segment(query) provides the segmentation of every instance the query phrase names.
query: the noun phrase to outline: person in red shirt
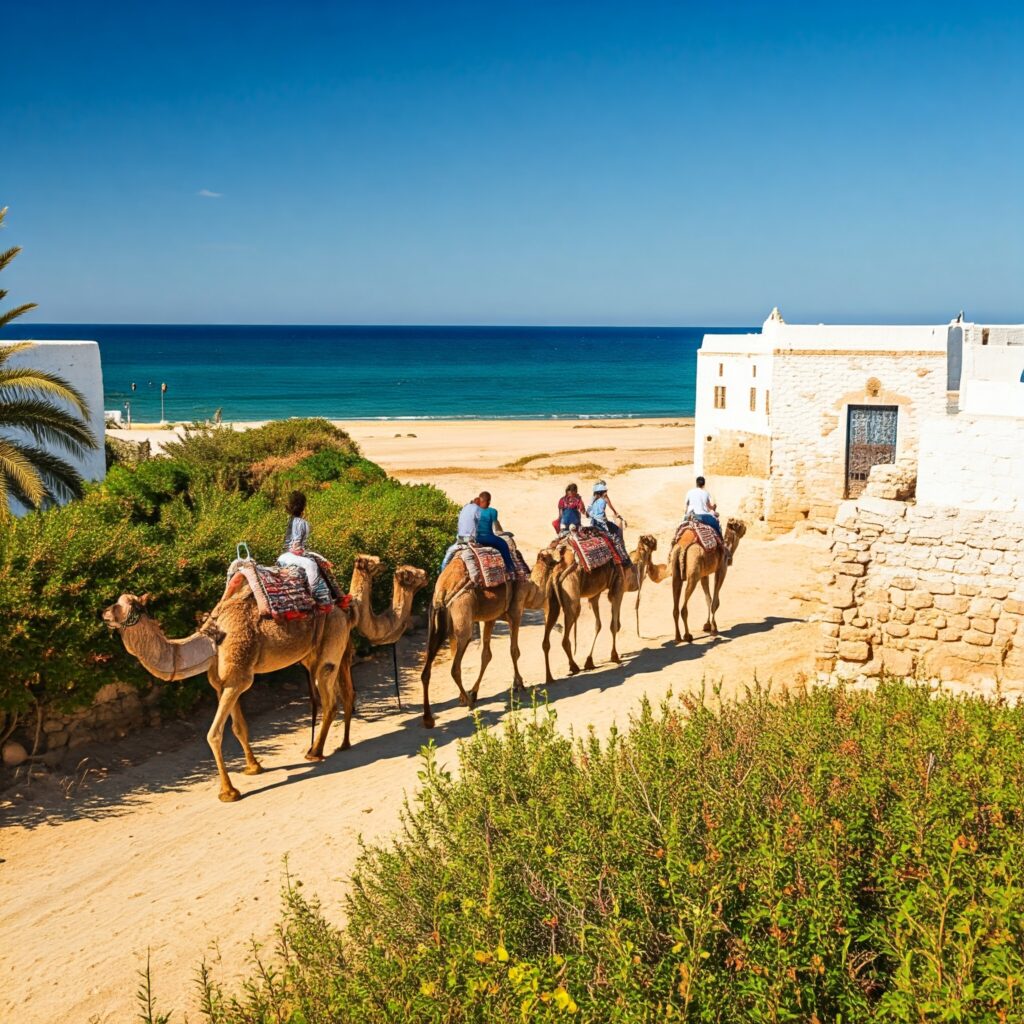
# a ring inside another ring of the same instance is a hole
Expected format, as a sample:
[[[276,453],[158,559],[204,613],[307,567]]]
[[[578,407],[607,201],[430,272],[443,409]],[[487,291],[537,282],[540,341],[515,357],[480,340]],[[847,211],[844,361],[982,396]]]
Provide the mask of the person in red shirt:
[[[564,495],[558,502],[558,517],[552,524],[556,533],[566,530],[573,526],[578,528],[581,524],[581,518],[585,510],[585,505],[578,493],[578,487],[574,482],[566,486]]]

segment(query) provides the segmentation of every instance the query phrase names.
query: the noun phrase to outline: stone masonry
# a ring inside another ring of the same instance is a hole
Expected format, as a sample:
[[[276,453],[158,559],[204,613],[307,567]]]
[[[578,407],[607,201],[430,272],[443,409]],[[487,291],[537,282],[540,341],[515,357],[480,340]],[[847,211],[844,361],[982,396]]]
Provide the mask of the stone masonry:
[[[840,507],[833,531],[832,558],[833,579],[826,596],[817,669],[835,676],[850,678],[888,673],[942,681],[958,681],[989,692],[997,685],[1005,692],[1024,691],[1024,519],[1014,514],[917,505],[910,502],[877,497],[869,493]]]

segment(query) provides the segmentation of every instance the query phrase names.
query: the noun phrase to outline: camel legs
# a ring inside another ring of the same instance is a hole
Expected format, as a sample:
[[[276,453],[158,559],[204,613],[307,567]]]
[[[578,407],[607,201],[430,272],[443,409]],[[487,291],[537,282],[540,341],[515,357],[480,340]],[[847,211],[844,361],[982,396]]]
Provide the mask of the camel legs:
[[[423,688],[423,724],[425,728],[432,728],[435,724],[429,701],[429,687],[433,662],[437,655],[449,632],[449,623],[447,611],[443,606],[432,605],[429,613],[427,647],[424,665],[421,675],[421,681]]]
[[[595,621],[595,632],[591,647],[584,664],[584,670],[591,670],[595,668],[595,663],[593,657],[593,653],[596,647],[597,638],[602,628],[600,613],[599,595],[590,598],[589,602],[592,609]]]
[[[569,672],[571,676],[580,673],[580,668],[574,660],[570,636],[580,615],[580,604],[578,600],[574,601],[571,596],[565,595],[561,602],[563,614],[563,625],[562,646],[569,663]],[[590,658],[590,667],[594,667]]]
[[[491,642],[495,621],[491,620],[482,624],[481,636],[482,648],[480,669],[476,681],[469,695],[469,707],[474,707],[485,670],[492,659]]]
[[[610,594],[611,608],[611,621],[610,626],[611,630],[612,642],[611,653],[610,657],[612,662],[616,664],[621,664],[621,659],[617,651],[617,634],[620,628],[620,616],[621,606],[624,594],[621,589],[616,593]]]
[[[550,634],[559,617],[560,607],[557,595],[553,585],[549,591],[546,598],[544,630],[542,645],[545,661],[545,682],[548,686],[554,682],[550,667]]]
[[[246,767],[243,772],[248,775],[254,775],[262,773],[264,769],[256,758],[249,743],[248,726],[243,714],[240,701],[237,701],[231,712],[231,720],[232,730],[242,747],[246,761]]]
[[[692,642],[693,637],[689,630],[687,612],[688,602],[697,584],[697,577],[687,574],[685,581],[685,585],[680,612],[682,620],[684,632],[682,639],[686,642]],[[678,624],[677,626],[677,638],[678,636]]]
[[[711,635],[717,635],[717,628],[715,624],[714,614],[717,601],[713,600],[708,576],[701,577],[701,584],[708,606],[708,619],[704,625],[705,632]]]
[[[222,750],[223,733],[226,722],[241,695],[252,683],[252,675],[245,685],[223,684],[219,692],[219,700],[213,721],[207,735],[207,739],[217,765],[220,782],[219,800],[226,802],[236,801],[241,798],[241,793],[234,787],[226,770]]]
[[[520,672],[518,662],[520,651],[518,643],[518,639],[520,624],[520,620],[518,616],[513,614],[507,617],[510,635],[510,652],[514,670],[513,685],[513,689],[520,690],[525,689],[525,683]]]
[[[460,703],[464,706],[472,708],[473,700],[464,688],[462,681],[461,670],[462,661],[473,635],[473,624],[472,616],[468,614],[461,617],[461,621],[453,616],[452,637],[453,651],[451,675],[457,686],[460,694]]]
[[[683,640],[679,627],[680,617],[680,600],[684,581],[684,577],[680,566],[675,566],[672,574],[673,618],[675,633],[675,642],[680,644]]]

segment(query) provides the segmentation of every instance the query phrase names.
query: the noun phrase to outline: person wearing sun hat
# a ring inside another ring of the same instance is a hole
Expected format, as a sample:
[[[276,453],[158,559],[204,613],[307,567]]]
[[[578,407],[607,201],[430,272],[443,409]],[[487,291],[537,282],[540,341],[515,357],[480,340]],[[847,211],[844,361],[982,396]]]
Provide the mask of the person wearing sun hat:
[[[598,480],[593,487],[593,496],[591,504],[587,509],[587,513],[592,525],[615,535],[621,536],[621,529],[619,525],[608,520],[607,514],[609,510],[624,526],[625,522],[610,501],[607,484],[602,480]]]

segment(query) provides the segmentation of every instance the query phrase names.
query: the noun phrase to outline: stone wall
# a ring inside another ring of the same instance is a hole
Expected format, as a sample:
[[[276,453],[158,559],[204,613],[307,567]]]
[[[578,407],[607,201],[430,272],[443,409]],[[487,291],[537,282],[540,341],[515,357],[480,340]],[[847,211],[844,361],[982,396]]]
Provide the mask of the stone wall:
[[[722,475],[767,478],[770,470],[770,439],[767,435],[735,430],[724,430],[705,438],[702,466],[704,474],[708,476]]]
[[[998,684],[1005,692],[1024,691],[1024,517],[1012,514],[936,507],[866,496],[840,506],[833,531],[832,560],[834,579],[827,592],[818,670],[849,678],[886,673],[964,683],[989,691]]]
[[[845,495],[847,412],[849,405],[898,406],[897,458],[913,461],[918,453],[919,423],[926,416],[946,413],[946,372],[944,351],[844,351],[800,349],[776,350],[773,373],[771,478],[766,497],[766,522],[772,533],[783,533],[802,520],[810,520],[827,529]]]

